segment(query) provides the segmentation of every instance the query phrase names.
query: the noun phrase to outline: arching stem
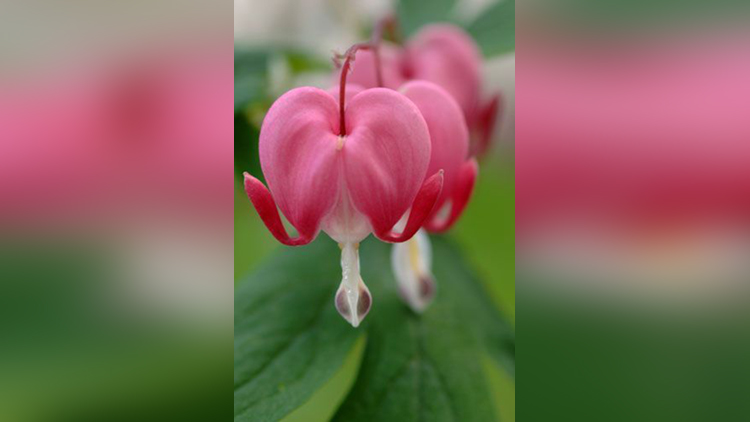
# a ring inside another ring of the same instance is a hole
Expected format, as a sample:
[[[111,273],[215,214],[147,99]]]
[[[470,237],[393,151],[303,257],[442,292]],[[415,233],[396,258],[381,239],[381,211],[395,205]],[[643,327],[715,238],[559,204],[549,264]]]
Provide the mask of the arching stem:
[[[339,98],[340,112],[340,136],[346,136],[345,113],[345,94],[346,80],[351,64],[355,57],[357,51],[361,49],[365,50],[373,48],[369,43],[359,43],[353,45],[344,53],[343,57],[344,61],[341,69],[340,86]]]
[[[343,63],[341,67],[340,88],[339,94],[340,116],[340,136],[346,136],[345,111],[345,95],[346,79],[352,63],[355,59],[356,52],[360,50],[371,50],[374,54],[374,61],[377,85],[384,88],[379,48],[382,41],[384,31],[387,29],[396,42],[400,42],[400,35],[398,31],[398,26],[394,16],[388,15],[382,19],[376,24],[369,43],[358,43],[353,45],[345,52],[343,56],[337,56],[333,61],[337,63],[336,59],[343,59]]]

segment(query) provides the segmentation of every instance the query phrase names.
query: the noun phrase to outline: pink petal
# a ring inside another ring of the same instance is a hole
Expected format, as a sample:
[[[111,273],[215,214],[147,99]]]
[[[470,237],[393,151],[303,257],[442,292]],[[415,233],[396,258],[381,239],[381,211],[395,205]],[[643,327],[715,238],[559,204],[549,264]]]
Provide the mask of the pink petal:
[[[387,242],[403,242],[409,240],[419,229],[425,222],[435,207],[436,202],[442,189],[443,181],[443,171],[439,171],[426,180],[419,192],[413,204],[405,227],[401,234],[394,233],[388,228],[373,225],[373,229],[376,236],[380,239]]]
[[[313,235],[318,232],[321,221],[334,207],[340,187],[340,166],[337,158],[338,130],[338,103],[326,92],[316,88],[304,87],[291,90],[282,96],[272,105],[265,118],[260,132],[259,151],[261,166],[271,193],[281,211],[301,235]]]
[[[412,204],[422,184],[428,167],[431,148],[427,126],[418,109],[407,97],[393,90],[381,88],[373,88],[356,95],[347,106],[346,125],[349,130],[343,148],[344,169],[347,187],[352,203],[357,210],[368,217],[374,230],[385,233],[391,229]]]
[[[473,192],[478,171],[478,165],[476,159],[472,158],[464,163],[461,168],[458,177],[458,181],[451,194],[451,208],[449,216],[443,221],[440,221],[435,214],[439,210],[437,206],[430,220],[426,223],[425,228],[431,232],[443,232],[451,228],[453,224],[457,221],[465,208]]]
[[[456,100],[461,107],[467,119],[474,115],[479,98],[481,79],[480,73],[481,57],[479,50],[472,38],[461,29],[455,26],[447,24],[436,24],[426,26],[411,39],[407,46],[411,79],[421,79],[436,83],[448,91]]]
[[[389,88],[396,89],[406,81],[406,77],[403,73],[402,58],[402,49],[392,44],[382,43],[379,50],[380,56],[380,62],[384,87]],[[347,82],[360,85],[366,88],[373,88],[378,87],[375,68],[375,60],[374,53],[370,50],[361,50],[356,53],[355,60],[350,73],[347,78]],[[340,71],[335,74],[337,78],[340,74]]]
[[[244,173],[245,183],[245,190],[262,220],[269,230],[277,240],[283,244],[290,246],[295,246],[307,244],[314,239],[317,234],[317,228],[312,226],[302,226],[298,228],[299,236],[296,238],[291,238],[287,233],[280,218],[276,205],[271,194],[259,180],[247,173]]]
[[[432,83],[424,81],[414,81],[407,83],[399,90],[418,107],[428,127],[431,141],[431,155],[427,173],[431,175],[442,169],[444,173],[444,182],[442,191],[435,208],[436,213],[452,194],[457,183],[461,167],[468,155],[469,143],[468,129],[462,112],[455,100],[443,89]]]

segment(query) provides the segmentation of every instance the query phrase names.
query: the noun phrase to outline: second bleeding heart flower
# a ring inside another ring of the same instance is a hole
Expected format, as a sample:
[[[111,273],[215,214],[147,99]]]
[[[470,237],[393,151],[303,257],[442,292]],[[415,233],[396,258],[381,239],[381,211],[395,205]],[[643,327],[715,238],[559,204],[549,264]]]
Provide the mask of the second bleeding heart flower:
[[[498,93],[487,99],[482,99],[481,54],[474,40],[461,28],[448,24],[435,24],[425,26],[402,46],[386,43],[379,43],[377,51],[363,51],[357,58],[358,64],[350,76],[350,81],[366,88],[381,86],[397,89],[404,83],[411,80],[422,80],[432,82],[446,90],[456,101],[462,111],[472,135],[472,154],[481,155],[487,150],[500,113],[501,99]],[[376,61],[380,66],[381,77],[378,81]]]
[[[423,81],[412,81],[401,87],[399,91],[416,105],[427,124],[432,148],[428,173],[443,168],[445,179],[443,189],[433,210],[423,226],[429,232],[442,232],[448,230],[457,220],[465,208],[472,193],[478,170],[477,161],[473,158],[469,158],[469,135],[460,107],[447,91],[432,83]],[[415,237],[404,243],[394,245],[392,253],[392,265],[402,298],[414,311],[421,312],[429,305],[435,294],[436,286],[432,271],[431,248],[429,238],[423,230],[419,230]]]

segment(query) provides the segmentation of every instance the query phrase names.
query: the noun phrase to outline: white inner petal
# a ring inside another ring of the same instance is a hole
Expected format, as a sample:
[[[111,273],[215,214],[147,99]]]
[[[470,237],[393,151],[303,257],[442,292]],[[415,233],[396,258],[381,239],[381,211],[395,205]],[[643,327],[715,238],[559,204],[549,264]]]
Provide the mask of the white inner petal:
[[[371,303],[371,296],[360,275],[359,260],[359,256],[358,251],[359,247],[358,243],[348,242],[340,245],[342,252],[341,258],[342,276],[342,280],[336,295],[336,307],[340,314],[356,328],[369,311]]]
[[[408,241],[394,245],[392,251],[392,268],[398,284],[400,294],[410,307],[416,312],[424,311],[434,296],[434,278],[431,271],[432,259],[431,246],[428,235],[421,228],[414,237]]]
[[[366,238],[371,231],[371,227],[366,217],[353,206],[344,178],[340,182],[340,189],[338,198],[333,210],[325,218],[322,223],[322,230],[326,232],[331,238],[340,243],[345,243],[349,242],[356,243],[360,242]]]

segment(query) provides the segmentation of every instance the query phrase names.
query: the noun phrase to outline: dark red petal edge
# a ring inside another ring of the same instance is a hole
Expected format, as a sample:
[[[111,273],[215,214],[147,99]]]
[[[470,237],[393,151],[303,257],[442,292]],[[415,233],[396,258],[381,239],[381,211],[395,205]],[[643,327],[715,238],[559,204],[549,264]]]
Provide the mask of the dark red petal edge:
[[[477,127],[479,135],[479,139],[474,156],[481,156],[485,154],[489,148],[492,139],[492,135],[494,131],[501,112],[501,96],[499,93],[492,97],[489,101],[482,106],[479,111],[477,123]]]
[[[444,179],[443,170],[440,170],[424,182],[412,205],[410,214],[403,232],[399,234],[393,233],[392,228],[374,227],[374,234],[381,240],[386,242],[399,243],[409,240],[419,229],[423,224],[432,211],[442,190]]]
[[[451,208],[449,216],[442,221],[435,215],[431,220],[426,222],[425,227],[429,232],[436,233],[443,232],[451,228],[461,215],[466,207],[473,192],[478,172],[478,165],[476,159],[472,158],[464,162],[459,172],[457,184],[450,197],[451,203]]]
[[[296,246],[308,244],[315,238],[316,230],[312,232],[304,232],[298,228],[299,236],[295,238],[291,238],[286,231],[282,222],[274,200],[271,194],[261,181],[247,173],[244,173],[244,180],[245,190],[248,196],[262,220],[274,237],[280,242],[285,245],[292,246]]]

